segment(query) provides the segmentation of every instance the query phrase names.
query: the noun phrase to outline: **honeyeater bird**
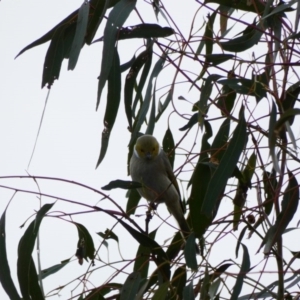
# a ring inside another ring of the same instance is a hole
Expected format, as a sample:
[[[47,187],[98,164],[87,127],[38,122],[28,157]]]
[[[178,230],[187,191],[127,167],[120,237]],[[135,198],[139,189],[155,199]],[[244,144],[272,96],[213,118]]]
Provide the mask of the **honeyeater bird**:
[[[186,239],[190,232],[189,226],[184,216],[180,193],[177,181],[166,153],[162,150],[156,138],[151,135],[143,135],[137,139],[130,162],[130,173],[133,181],[141,183],[142,187],[138,189],[139,194],[151,203],[165,203],[169,211],[175,218],[180,228],[183,237]]]

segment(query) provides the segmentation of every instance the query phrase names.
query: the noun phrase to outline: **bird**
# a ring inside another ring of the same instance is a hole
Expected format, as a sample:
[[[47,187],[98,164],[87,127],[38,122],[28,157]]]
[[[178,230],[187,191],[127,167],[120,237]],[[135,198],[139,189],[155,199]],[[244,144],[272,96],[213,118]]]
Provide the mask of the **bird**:
[[[156,138],[151,135],[145,134],[138,138],[134,147],[130,162],[130,174],[133,181],[138,182],[143,186],[137,189],[140,195],[152,204],[165,203],[169,212],[174,217],[178,224],[181,232],[182,237],[186,240],[191,232],[191,230],[184,216],[184,211],[178,184],[167,155],[160,146]]]

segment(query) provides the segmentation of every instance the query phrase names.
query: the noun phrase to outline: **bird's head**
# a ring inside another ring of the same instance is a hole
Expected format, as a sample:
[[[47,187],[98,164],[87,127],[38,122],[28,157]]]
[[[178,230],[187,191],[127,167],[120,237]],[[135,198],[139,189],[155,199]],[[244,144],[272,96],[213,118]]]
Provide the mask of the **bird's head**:
[[[147,160],[151,160],[155,158],[156,158],[160,151],[160,146],[156,138],[151,135],[143,135],[137,139],[134,149],[134,152],[137,157]]]

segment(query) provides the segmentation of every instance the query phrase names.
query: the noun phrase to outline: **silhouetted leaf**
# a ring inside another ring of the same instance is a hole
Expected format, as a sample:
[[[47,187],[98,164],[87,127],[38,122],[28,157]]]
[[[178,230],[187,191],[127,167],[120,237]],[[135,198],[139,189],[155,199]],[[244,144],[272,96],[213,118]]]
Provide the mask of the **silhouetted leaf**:
[[[266,214],[269,215],[271,212],[274,202],[275,201],[273,201],[276,188],[277,185],[276,174],[275,170],[273,168],[272,173],[268,172],[265,171],[263,174],[263,180],[265,195],[265,200],[263,203],[264,209]]]
[[[134,272],[130,274],[129,275],[125,281],[120,292],[120,300],[122,300],[135,299],[135,297],[138,291],[140,283],[141,277],[140,272]]]
[[[243,244],[241,244],[243,248],[243,258],[242,263],[239,274],[238,274],[236,282],[233,288],[233,289],[230,300],[236,300],[239,295],[242,289],[243,283],[244,283],[244,279],[249,271],[250,271],[250,258],[247,247]]]
[[[117,39],[117,35],[119,30],[123,25],[127,18],[135,7],[136,1],[132,0],[122,0],[117,3],[109,14],[104,32],[104,40],[102,57],[101,68],[98,85],[97,103],[96,108],[98,108],[100,102],[101,94],[110,73],[114,58],[115,43]]]
[[[202,206],[203,202],[211,176],[211,171],[208,165],[206,164],[209,160],[208,155],[208,151],[211,147],[207,140],[212,136],[212,130],[210,124],[205,120],[205,133],[203,134],[201,146],[200,155],[197,163],[190,180],[188,186],[192,185],[190,196],[188,201],[190,209],[190,214],[193,227],[196,237],[201,239],[206,227],[209,225],[209,219],[206,218],[204,214],[203,215],[199,212],[199,208]],[[204,173],[207,176],[203,176]]]
[[[165,252],[163,250],[158,243],[157,243],[152,239],[146,235],[137,231],[123,221],[123,220],[119,219],[119,223],[131,234],[133,238],[137,240],[137,242],[145,247],[146,247],[150,248],[151,252],[156,256],[155,262],[158,268],[159,272],[161,272],[161,273],[163,280],[164,280],[168,281],[170,277],[170,266],[169,259]]]
[[[80,52],[81,49],[84,44],[84,40],[85,38],[88,20],[90,3],[88,2],[84,2],[79,9],[75,33],[70,52],[69,57],[69,59],[68,70],[72,70],[75,68]]]
[[[175,145],[172,132],[171,131],[169,127],[168,128],[165,133],[162,144],[163,146],[163,150],[168,154],[168,158],[172,167],[173,168],[175,157]]]
[[[211,157],[210,161],[218,164],[222,158],[222,157],[224,153],[227,148],[229,135],[230,127],[230,118],[226,118],[223,122],[219,128],[219,130],[215,136],[211,146]]]
[[[239,78],[234,78],[218,80],[218,83],[229,87],[237,93],[254,96],[255,97],[257,102],[258,102],[264,97],[266,97],[266,90],[264,86],[261,82],[257,81],[255,77],[253,79]]]
[[[140,245],[136,254],[136,257],[133,270],[137,272],[140,272],[142,280],[143,279],[148,278],[148,273],[150,261],[151,248]],[[156,235],[157,230],[153,230],[149,235],[150,238],[154,240]]]
[[[86,42],[89,46],[90,45],[102,21],[108,8],[112,7],[121,0],[91,0],[90,3],[90,13],[86,37]]]
[[[153,89],[152,91],[154,77],[155,79],[159,74],[163,68],[165,61],[166,53],[164,53],[156,63],[153,69],[149,79],[147,88],[145,98],[141,106],[135,123],[133,127],[133,130],[130,142],[131,146],[136,139],[142,125],[145,120],[147,114],[150,106],[150,103],[152,99],[152,95]]]
[[[114,56],[108,78],[108,88],[107,101],[105,113],[104,118],[104,128],[102,134],[101,144],[101,148],[98,161],[96,167],[97,168],[100,164],[104,158],[107,150],[110,136],[112,130],[116,119],[119,107],[121,96],[121,81],[120,62],[118,52],[116,48],[114,50]]]
[[[277,217],[274,226],[270,227],[267,233],[263,245],[265,243],[264,254],[268,254],[273,246],[278,240],[284,232],[289,224],[298,208],[299,196],[299,188],[298,183],[295,177],[292,172],[288,171],[289,177],[289,183],[284,193],[283,199],[281,205],[281,211]]]
[[[95,251],[93,240],[90,234],[86,228],[86,227],[81,224],[74,222],[72,223],[77,227],[78,237],[77,249],[82,249],[82,259],[83,257],[86,261],[88,257],[91,260],[93,260]]]
[[[168,27],[162,27],[156,24],[149,24],[144,23],[140,24],[128,27],[122,27],[118,33],[117,39],[120,40],[135,38],[153,38],[166,37],[171,35],[174,34],[174,30],[172,28]]]
[[[128,215],[135,214],[135,211],[141,198],[141,196],[140,195],[136,189],[132,189],[128,191],[128,195],[129,195],[126,208],[126,212]]]
[[[54,203],[50,204],[46,204],[40,209],[37,213],[35,220],[31,222],[20,240],[18,248],[17,273],[21,292],[24,299],[30,299],[31,295],[31,287],[33,283],[34,278],[30,278],[30,272],[34,272],[34,270],[30,270],[30,268],[34,268],[34,264],[32,260],[32,254],[39,229],[42,220],[45,215],[52,207]]]
[[[186,242],[186,244],[184,249],[184,253],[187,266],[193,270],[197,270],[198,267],[196,257],[195,237],[194,232],[193,231],[189,236]]]
[[[50,275],[51,275],[57,272],[67,265],[70,261],[70,259],[67,259],[63,261],[59,264],[54,265],[48,268],[44,269],[41,271],[41,275],[42,279],[44,279]]]
[[[181,131],[184,131],[191,128],[196,124],[198,123],[198,117],[199,113],[195,113],[190,119],[186,125],[178,129]]]
[[[124,91],[124,96],[125,110],[129,126],[129,129],[132,130],[132,101],[134,86],[135,85],[137,76],[140,70],[149,59],[151,62],[152,54],[152,42],[147,49],[138,55],[138,56],[133,63],[130,70],[127,75],[126,77]]]
[[[141,188],[142,186],[142,184],[138,182],[131,181],[115,180],[113,182],[112,180],[109,184],[102,187],[103,190],[109,190],[117,188],[128,189],[134,189]]]
[[[229,7],[239,10],[243,10],[248,12],[252,12],[256,14],[261,14],[264,12],[265,8],[265,3],[259,0],[254,0],[251,2],[250,2],[246,0],[233,1],[231,0],[205,0],[204,3],[215,3]]]
[[[10,273],[10,269],[7,258],[6,245],[6,213],[7,207],[2,214],[0,221],[0,267],[1,265],[0,272],[0,281],[3,288],[6,293],[10,299],[14,299],[19,300],[21,299],[15,286]]]
[[[208,55],[212,53],[213,45],[213,27],[216,15],[217,15],[217,11],[215,11],[211,14],[213,15],[208,15],[208,18],[203,37],[197,49],[196,54],[197,55],[199,55],[201,53],[204,46],[205,44],[206,48],[206,54]]]
[[[193,287],[193,280],[191,280],[189,284],[184,288],[183,293],[183,299],[186,300],[193,300],[195,299]]]
[[[48,87],[51,87],[54,81],[59,78],[60,71],[63,59],[68,57],[71,47],[74,35],[75,35],[76,23],[70,24],[72,25],[67,24],[62,26],[58,29],[54,33],[52,37],[51,42],[46,54],[43,69],[42,84],[42,88],[47,84]]]
[[[19,52],[15,58],[16,58],[26,51],[32,48],[40,45],[47,42],[52,39],[55,34],[57,34],[57,32],[61,32],[62,28],[64,30],[66,26],[69,26],[74,24],[75,23],[76,24],[78,12],[78,10],[76,10],[58,24],[48,32],[40,38],[35,41],[24,48]]]
[[[197,109],[199,113],[198,114],[198,121],[201,128],[202,129],[204,122],[204,118],[206,114],[208,106],[208,100],[210,96],[212,91],[213,83],[214,82],[221,78],[222,76],[217,74],[213,74],[211,75],[210,75],[206,78],[201,90],[200,99],[194,106],[194,109]]]
[[[284,111],[294,108],[295,103],[299,96],[300,90],[300,81],[297,82],[289,87],[286,91],[286,93],[284,93],[285,97],[284,101],[282,101],[282,104]],[[294,117],[292,116],[289,120],[289,124],[292,125],[294,121]]]
[[[232,139],[231,139],[218,167],[212,176],[205,195],[201,209],[201,213],[205,214],[206,218],[211,218],[216,204],[219,198],[222,191],[223,191],[229,177],[231,177],[240,156],[243,150],[247,140],[246,123],[244,117],[244,110],[242,106],[239,115],[239,122],[237,126],[234,131]]]
[[[28,276],[29,278],[29,289],[31,297],[30,299],[35,300],[43,300],[45,299],[40,287],[39,283],[39,279],[37,273],[33,259],[31,258],[29,272]]]
[[[241,52],[246,50],[252,47],[259,42],[261,37],[264,32],[263,26],[259,24],[255,26],[255,21],[254,23],[250,25],[243,31],[243,35],[225,42],[220,42],[220,46],[226,51],[235,52]]]
[[[171,283],[174,289],[176,289],[176,292],[180,300],[181,298],[182,300],[182,295],[184,287],[185,287],[187,278],[187,274],[185,265],[181,266],[179,266],[175,271],[172,278]]]
[[[205,63],[210,64],[213,66],[220,64],[227,61],[227,60],[231,59],[236,56],[232,54],[208,54],[206,55],[205,56]]]
[[[168,291],[169,282],[163,282],[165,283],[161,284],[154,294],[152,300],[157,300],[166,299]]]

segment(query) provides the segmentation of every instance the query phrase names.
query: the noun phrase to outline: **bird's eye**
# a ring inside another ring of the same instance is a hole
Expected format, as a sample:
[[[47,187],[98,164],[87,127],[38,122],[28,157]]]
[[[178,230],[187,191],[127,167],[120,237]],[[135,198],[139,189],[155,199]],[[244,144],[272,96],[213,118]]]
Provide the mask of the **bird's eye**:
[[[144,153],[144,149],[140,149],[141,152]]]

